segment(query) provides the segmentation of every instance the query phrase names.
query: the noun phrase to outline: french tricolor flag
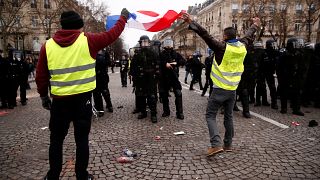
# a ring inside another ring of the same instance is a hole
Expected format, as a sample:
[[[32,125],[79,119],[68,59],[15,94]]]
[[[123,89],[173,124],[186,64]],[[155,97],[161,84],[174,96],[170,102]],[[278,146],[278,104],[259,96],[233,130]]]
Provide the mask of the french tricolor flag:
[[[161,17],[158,13],[151,11],[141,10],[134,13],[130,13],[129,19],[127,22],[127,27],[132,28],[139,29],[151,32],[157,32],[165,29],[170,27],[173,22],[180,17],[180,15],[185,11],[181,11],[180,14],[173,10],[169,10]],[[114,15],[112,16],[107,16],[106,25],[106,29],[108,30],[114,26],[117,21],[120,17],[120,15]],[[150,20],[146,22],[142,22],[141,18],[142,19],[150,19]]]

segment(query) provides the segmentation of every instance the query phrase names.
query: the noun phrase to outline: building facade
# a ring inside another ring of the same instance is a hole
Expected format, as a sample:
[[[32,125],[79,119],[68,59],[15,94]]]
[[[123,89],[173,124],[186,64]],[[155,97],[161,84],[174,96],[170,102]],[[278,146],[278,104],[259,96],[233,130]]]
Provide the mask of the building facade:
[[[304,39],[307,42],[315,43],[320,41],[320,23],[319,19],[320,7],[320,0],[235,0],[208,0],[203,3],[189,8],[193,13],[193,18],[200,24],[215,38],[221,41],[223,36],[222,33],[224,28],[232,26],[237,29],[237,33],[238,37],[243,36],[251,24],[251,18],[258,16],[262,20],[263,33],[258,32],[256,39],[265,43],[266,40],[272,38],[277,40],[280,47],[284,47],[287,39],[291,37],[296,37]],[[181,25],[171,29],[170,33],[162,33],[162,39],[164,39],[168,36],[174,37],[174,43],[180,45],[175,47],[177,51],[184,52],[185,46],[181,45],[180,40],[191,38],[189,41],[193,51],[200,51],[202,55],[207,55],[208,49],[207,45],[198,36],[187,30],[185,26]]]
[[[76,0],[6,0],[0,0],[0,49],[6,52],[10,49],[21,50],[31,53],[38,53],[43,43],[48,39],[61,27],[59,22],[61,13],[66,10],[74,10],[78,12],[84,20],[86,25],[95,20],[89,8],[79,4]],[[89,31],[90,27],[86,27]]]

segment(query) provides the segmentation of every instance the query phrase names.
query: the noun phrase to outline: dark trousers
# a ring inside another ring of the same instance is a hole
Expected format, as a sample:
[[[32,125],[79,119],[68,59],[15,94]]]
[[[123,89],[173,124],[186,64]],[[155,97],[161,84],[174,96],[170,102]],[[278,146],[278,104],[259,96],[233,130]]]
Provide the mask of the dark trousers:
[[[210,74],[208,77],[206,74],[206,80],[205,85],[204,85],[202,94],[204,95],[206,92],[209,86],[209,96],[210,96],[213,90],[213,83],[210,77]]]
[[[74,136],[76,144],[76,160],[75,169],[77,180],[87,179],[88,175],[87,169],[88,165],[89,155],[89,151],[88,138],[91,126],[92,109],[91,100],[91,93],[85,93],[80,95],[68,98],[53,99],[51,111],[51,115],[49,124],[50,132],[50,138],[49,157],[50,169],[47,175],[49,180],[58,180],[62,169],[63,151],[63,142],[65,137],[68,133],[69,125],[72,120],[74,127]]]
[[[260,103],[261,101],[261,96],[262,98],[262,103],[267,102],[267,97],[266,82],[267,82],[270,92],[271,102],[272,104],[276,104],[277,102],[276,92],[275,81],[273,74],[266,74],[259,78],[258,77],[257,85],[256,98],[256,102]]]
[[[122,86],[127,86],[127,71],[122,71],[120,72],[121,76],[121,80]]]
[[[202,90],[203,89],[201,77],[201,71],[200,73],[196,72],[198,73],[193,74],[193,78],[190,85],[190,89],[193,89],[193,86],[197,80],[199,83],[200,90]]]
[[[142,96],[136,96],[138,106],[138,110],[139,109],[141,113],[146,113],[146,106],[148,103],[149,108],[151,112],[151,116],[156,116],[157,112],[157,108],[156,105],[157,101],[156,96],[155,94],[148,94],[150,95]]]
[[[225,146],[231,146],[232,142],[232,139],[234,135],[233,118],[233,108],[235,103],[236,95],[236,91],[231,91],[218,88],[214,88],[213,92],[212,93],[209,98],[206,113],[206,119],[209,131],[210,138],[210,142],[212,147],[220,147],[222,144],[221,138],[220,136],[216,118],[219,109],[222,105],[224,108],[224,120],[225,134],[224,139],[223,141]]]
[[[112,107],[111,99],[110,94],[109,88],[107,87],[106,89],[102,89],[96,88],[93,92],[94,104],[94,108],[95,106],[96,110],[100,111],[104,111],[103,104],[103,98],[105,101],[107,109],[108,107]]]

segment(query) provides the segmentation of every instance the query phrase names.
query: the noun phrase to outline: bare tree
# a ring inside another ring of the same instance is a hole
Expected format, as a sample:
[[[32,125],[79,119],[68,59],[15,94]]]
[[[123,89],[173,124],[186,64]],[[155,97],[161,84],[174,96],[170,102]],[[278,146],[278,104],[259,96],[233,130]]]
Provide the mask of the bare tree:
[[[3,51],[6,57],[8,53],[8,49],[10,45],[8,43],[11,36],[15,37],[17,41],[22,35],[22,39],[28,33],[26,28],[23,23],[21,23],[22,19],[26,16],[27,12],[22,11],[23,9],[29,2],[28,0],[1,0],[0,3],[0,34],[3,40],[2,39],[3,47]]]
[[[88,31],[95,32],[105,31],[105,23],[106,17],[108,14],[107,9],[108,9],[107,5],[103,2],[98,3],[97,1],[91,0],[82,0],[80,4],[81,4],[81,8],[79,12],[82,16],[85,22],[84,31]]]
[[[306,13],[305,24],[307,27],[307,38],[306,38],[309,43],[311,40],[312,28],[312,24],[313,26],[318,19],[319,21],[320,13],[320,1],[318,0],[305,0],[307,5],[307,9]],[[319,36],[317,39],[320,38]]]

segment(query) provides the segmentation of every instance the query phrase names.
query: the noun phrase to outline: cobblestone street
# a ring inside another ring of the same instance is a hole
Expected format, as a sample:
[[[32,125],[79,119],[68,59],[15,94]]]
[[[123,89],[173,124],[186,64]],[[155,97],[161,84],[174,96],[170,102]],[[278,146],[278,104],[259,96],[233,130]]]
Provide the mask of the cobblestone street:
[[[200,90],[190,91],[188,85],[183,84],[183,101],[185,120],[179,120],[175,118],[174,93],[170,99],[171,116],[167,118],[161,118],[162,110],[162,104],[158,103],[158,123],[152,124],[149,113],[146,119],[138,120],[136,114],[132,114],[134,107],[134,96],[131,85],[126,88],[121,88],[119,69],[115,68],[115,73],[110,74],[110,89],[114,112],[112,113],[106,112],[104,116],[98,119],[93,118],[90,136],[90,157],[88,171],[93,174],[96,179],[245,179],[320,179],[320,127],[307,127],[310,120],[320,121],[320,109],[310,108],[301,108],[306,113],[303,117],[292,115],[290,109],[287,114],[282,114],[278,111],[264,106],[258,107],[250,106],[250,110],[255,113],[250,120],[242,117],[242,112],[234,112],[234,119],[235,135],[233,141],[234,151],[221,153],[209,158],[205,157],[209,144],[209,136],[205,116],[208,96],[200,97]],[[21,106],[20,101],[14,110],[6,110],[9,114],[0,116],[0,179],[43,179],[49,167],[48,157],[49,135],[48,123],[49,119],[49,111],[42,108],[40,98],[36,91],[35,83],[31,83],[32,89],[27,92],[28,102],[27,106]],[[75,145],[72,124],[64,144],[64,162],[61,179],[75,179],[74,167],[75,161]],[[121,156],[124,148],[128,148],[138,154],[137,159],[131,163],[123,164],[119,163],[115,160]],[[219,113],[218,122],[221,137],[224,133],[223,116]],[[184,76],[184,69],[180,70],[180,81],[183,82]],[[291,127],[291,121],[299,122],[301,126]],[[184,131],[185,135],[174,135],[173,132]],[[155,136],[161,136],[160,140],[155,140]],[[198,83],[194,87],[199,89]]]

